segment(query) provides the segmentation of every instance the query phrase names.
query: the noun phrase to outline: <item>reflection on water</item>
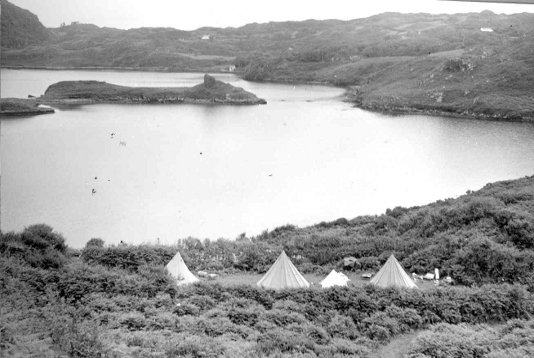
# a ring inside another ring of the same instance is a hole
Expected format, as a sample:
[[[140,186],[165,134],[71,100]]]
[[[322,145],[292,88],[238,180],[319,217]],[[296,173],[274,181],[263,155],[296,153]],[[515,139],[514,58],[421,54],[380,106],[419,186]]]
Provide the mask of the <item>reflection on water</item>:
[[[388,207],[420,205],[477,189],[489,182],[532,175],[534,171],[534,125],[527,123],[503,123],[419,116],[386,116],[356,109],[336,99],[343,93],[342,89],[321,86],[248,83],[231,75],[218,76],[248,90],[269,101],[265,106],[132,105],[60,106],[55,114],[2,121],[1,161],[2,167],[2,230],[19,230],[30,224],[44,222],[63,233],[71,246],[82,247],[91,237],[99,237],[110,243],[159,241],[168,243],[189,235],[201,238],[235,237],[242,232],[252,235],[289,223],[302,226],[343,217],[352,218],[358,215],[381,213]],[[22,97],[21,93],[40,94],[51,84],[60,80],[95,79],[119,84],[151,86],[192,85],[202,82],[202,74],[185,74],[73,71],[24,71],[2,70],[2,95]]]

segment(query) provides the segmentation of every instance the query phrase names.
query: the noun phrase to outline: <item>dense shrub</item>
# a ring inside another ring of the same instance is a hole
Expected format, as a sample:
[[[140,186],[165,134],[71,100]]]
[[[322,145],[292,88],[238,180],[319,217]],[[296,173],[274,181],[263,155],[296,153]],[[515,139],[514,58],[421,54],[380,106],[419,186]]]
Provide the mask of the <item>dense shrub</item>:
[[[0,233],[0,254],[21,259],[33,267],[47,269],[58,269],[67,263],[66,253],[68,248],[62,235],[54,231],[50,226],[43,224],[36,224],[26,228],[20,233],[9,232],[8,234]]]
[[[139,274],[130,273],[117,269],[109,270],[100,266],[93,266],[85,264],[81,262],[73,262],[60,271],[56,284],[61,295],[66,298],[78,300],[92,293],[96,293],[100,292],[110,294],[117,294],[141,297],[155,297],[159,294],[168,294],[172,296],[175,294],[177,289],[173,281],[161,267],[152,267],[148,266],[141,269]]]
[[[169,356],[189,356],[194,358],[213,357],[221,356],[224,352],[224,348],[221,343],[207,336],[202,336],[183,334],[173,341],[169,345],[166,349],[166,354]]]
[[[410,358],[441,357],[498,357],[531,357],[534,352],[534,321],[513,320],[502,326],[494,328],[486,325],[478,325],[472,326],[464,324],[457,325],[441,324],[431,327],[430,331],[420,334],[413,343],[407,355]]]
[[[186,304],[180,304],[176,306],[173,310],[173,313],[177,315],[178,316],[192,315],[197,316],[200,312],[200,308],[193,304],[189,304],[185,303]]]
[[[257,338],[257,352],[260,354],[264,354],[268,355],[272,353],[279,352],[285,353],[286,352],[297,352],[304,353],[313,351],[314,347],[313,341],[307,336],[301,333],[294,332],[280,328],[275,328],[264,333]]]
[[[49,248],[56,250],[62,253],[65,253],[67,246],[65,240],[61,234],[57,233],[49,226],[45,224],[36,224],[25,228],[21,235],[22,240],[27,246],[43,251]]]

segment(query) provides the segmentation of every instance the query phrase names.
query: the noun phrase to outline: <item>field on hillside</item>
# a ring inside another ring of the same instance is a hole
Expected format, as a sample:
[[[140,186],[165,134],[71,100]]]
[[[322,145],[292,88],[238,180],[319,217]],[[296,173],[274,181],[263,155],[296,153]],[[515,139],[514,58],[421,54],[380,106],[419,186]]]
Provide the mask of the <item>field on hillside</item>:
[[[223,273],[213,280],[209,280],[204,278],[200,278],[201,282],[210,283],[218,283],[224,286],[249,285],[256,288],[256,284],[263,276],[263,274],[225,274]],[[349,272],[343,272],[350,280],[348,283],[348,287],[357,287],[361,288],[365,285],[369,284],[369,280],[361,277],[361,273]],[[303,274],[304,278],[311,284],[310,289],[321,289],[320,283],[327,275],[309,274]],[[420,289],[425,290],[433,289],[435,285],[433,281],[419,281],[415,282]]]

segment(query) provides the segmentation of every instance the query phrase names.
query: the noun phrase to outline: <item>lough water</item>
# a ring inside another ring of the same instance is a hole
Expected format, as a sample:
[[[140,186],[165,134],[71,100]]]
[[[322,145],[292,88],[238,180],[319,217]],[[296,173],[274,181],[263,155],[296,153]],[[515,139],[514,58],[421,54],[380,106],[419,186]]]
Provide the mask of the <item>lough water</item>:
[[[340,101],[343,90],[324,86],[268,84],[249,83],[231,75],[215,75],[220,79],[244,88],[267,100],[267,105],[246,107],[191,105],[129,105],[107,104],[57,108],[56,114],[1,120],[1,227],[3,231],[18,230],[35,223],[46,223],[65,236],[70,246],[82,248],[90,238],[99,237],[109,243],[128,242],[132,243],[155,242],[171,243],[186,236],[216,239],[220,237],[233,238],[244,232],[251,236],[287,223],[303,226],[344,217],[350,219],[358,215],[383,213],[388,207],[421,205],[481,188],[486,183],[534,174],[534,124],[494,122],[421,116],[390,116],[362,111]],[[42,94],[50,84],[63,80],[91,79],[132,86],[191,86],[202,82],[202,74],[183,74],[130,72],[9,70],[2,69],[1,97],[24,97]]]

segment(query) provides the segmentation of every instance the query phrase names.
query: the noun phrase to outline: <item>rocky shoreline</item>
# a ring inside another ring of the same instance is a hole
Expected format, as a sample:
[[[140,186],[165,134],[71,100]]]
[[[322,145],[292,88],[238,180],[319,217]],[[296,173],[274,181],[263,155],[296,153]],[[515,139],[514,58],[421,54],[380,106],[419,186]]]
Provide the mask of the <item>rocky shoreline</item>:
[[[455,112],[453,111],[446,111],[430,108],[419,108],[404,106],[392,106],[388,104],[375,103],[365,104],[357,103],[350,101],[345,101],[353,104],[357,108],[372,112],[395,115],[418,115],[459,118],[483,120],[488,121],[522,122],[534,122],[534,117],[516,115],[512,116],[493,114],[479,113],[472,111]]]
[[[404,106],[393,106],[388,104],[372,102],[374,103],[363,104],[347,100],[347,102],[353,103],[355,107],[368,111],[387,114],[398,115],[421,115],[447,117],[482,120],[493,121],[522,122],[534,122],[534,117],[517,115],[510,116],[506,115],[494,114],[479,113],[472,111],[454,112],[456,111],[447,111],[431,108],[419,108]]]
[[[400,98],[396,98],[384,96],[377,96],[369,95],[363,91],[346,86],[343,101],[353,104],[356,107],[364,110],[387,114],[398,115],[424,115],[481,120],[494,121],[519,122],[534,122],[534,117],[528,111],[522,112],[509,109],[486,106],[483,111],[478,111],[472,106],[465,102],[444,104],[439,101],[436,103],[430,103],[424,101],[404,100]]]

